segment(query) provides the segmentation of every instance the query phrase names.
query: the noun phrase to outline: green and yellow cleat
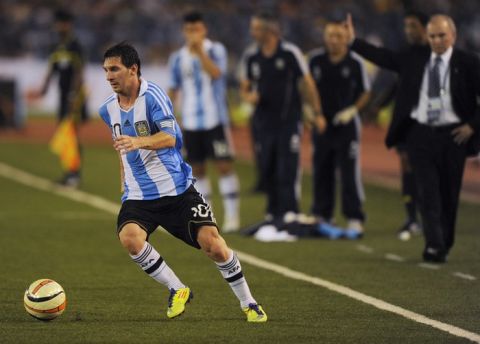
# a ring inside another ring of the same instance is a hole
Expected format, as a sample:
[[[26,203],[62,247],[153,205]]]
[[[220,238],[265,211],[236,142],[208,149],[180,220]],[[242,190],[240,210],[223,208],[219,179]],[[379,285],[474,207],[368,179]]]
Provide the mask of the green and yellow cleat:
[[[268,318],[261,305],[255,304],[252,303],[247,306],[249,307],[243,308],[243,312],[246,314],[247,318],[247,322],[258,322],[258,323],[262,322],[266,322]]]
[[[169,298],[168,303],[167,317],[171,319],[176,317],[182,314],[185,310],[185,304],[189,302],[193,298],[193,294],[189,287],[184,287],[186,288],[181,288],[177,290],[173,289],[170,289],[170,294]]]

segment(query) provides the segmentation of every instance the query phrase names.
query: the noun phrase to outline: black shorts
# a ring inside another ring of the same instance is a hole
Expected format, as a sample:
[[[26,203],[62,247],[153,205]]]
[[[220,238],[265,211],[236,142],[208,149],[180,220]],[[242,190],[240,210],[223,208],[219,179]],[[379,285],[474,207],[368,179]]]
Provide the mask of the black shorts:
[[[147,234],[147,241],[150,234],[154,232],[159,225],[171,234],[193,247],[200,248],[197,239],[197,232],[200,227],[205,226],[212,226],[217,227],[215,218],[210,207],[192,185],[184,193],[176,196],[168,196],[153,200],[127,200],[123,203],[118,216],[117,225],[117,232],[118,234],[127,223],[137,223]]]
[[[185,147],[187,154],[187,161],[191,163],[203,163],[209,158],[216,160],[231,160],[233,156],[231,144],[227,132],[230,128],[219,125],[211,129],[195,131],[183,130]]]

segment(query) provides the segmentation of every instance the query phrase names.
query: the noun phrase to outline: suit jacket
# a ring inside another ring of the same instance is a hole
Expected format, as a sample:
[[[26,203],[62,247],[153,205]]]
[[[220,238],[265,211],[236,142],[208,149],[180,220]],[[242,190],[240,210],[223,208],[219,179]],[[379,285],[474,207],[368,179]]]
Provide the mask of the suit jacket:
[[[351,49],[380,67],[388,69],[398,73],[399,79],[393,116],[388,131],[385,143],[390,148],[403,141],[413,122],[410,116],[413,109],[418,106],[420,91],[426,64],[429,62],[431,51],[429,46],[414,46],[399,52],[394,52],[388,49],[374,46],[360,39],[354,39]],[[476,155],[480,150],[480,60],[476,55],[454,48],[450,62],[450,91],[452,95],[452,105],[456,114],[460,119],[462,123],[467,123],[474,129],[474,134],[467,144],[468,155]]]

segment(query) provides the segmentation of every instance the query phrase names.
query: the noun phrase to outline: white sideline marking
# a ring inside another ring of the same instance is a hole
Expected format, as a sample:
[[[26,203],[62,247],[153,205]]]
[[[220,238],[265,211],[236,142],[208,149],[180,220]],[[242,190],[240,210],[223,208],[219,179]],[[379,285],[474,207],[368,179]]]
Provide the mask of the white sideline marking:
[[[381,300],[356,291],[350,288],[316,277],[261,259],[249,254],[236,250],[240,259],[244,262],[257,267],[277,273],[288,278],[313,284],[370,305],[382,310],[396,314],[416,322],[427,325],[455,336],[465,338],[480,344],[480,334],[474,333],[452,325],[438,321]],[[115,203],[79,190],[56,187],[54,183],[44,178],[38,177],[0,162],[0,175],[6,178],[10,179],[31,187],[53,193],[66,198],[90,205],[95,208],[114,214],[118,212],[120,206]]]
[[[98,209],[106,211],[110,213],[117,214],[120,209],[120,205],[95,195],[90,194],[80,190],[59,186],[51,181],[34,175],[0,162],[0,175],[16,181],[20,183],[34,188],[53,193],[60,196],[82,203],[84,203]]]
[[[441,266],[427,263],[419,263],[418,266],[422,268],[434,270],[438,270],[441,268],[439,267]]]
[[[361,252],[370,254],[373,253],[374,250],[372,248],[362,244],[360,244],[356,246],[357,250],[361,251]]]
[[[385,259],[392,261],[399,262],[405,262],[405,258],[402,257],[395,254],[390,253],[386,253],[388,254],[385,254]]]
[[[456,272],[452,274],[452,275],[460,278],[468,280],[473,281],[477,279],[475,276],[468,274],[467,274],[460,272]]]

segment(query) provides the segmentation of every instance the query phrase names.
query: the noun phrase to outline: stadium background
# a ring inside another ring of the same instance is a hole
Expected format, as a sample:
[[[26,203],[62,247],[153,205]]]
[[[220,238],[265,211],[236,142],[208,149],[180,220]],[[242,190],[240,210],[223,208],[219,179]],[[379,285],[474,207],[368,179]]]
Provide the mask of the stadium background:
[[[143,75],[166,87],[166,63],[169,53],[182,44],[181,17],[186,10],[196,8],[204,11],[212,38],[222,41],[229,51],[230,104],[235,116],[235,145],[240,158],[237,166],[242,182],[242,224],[246,225],[261,219],[264,199],[249,192],[254,179],[248,132],[242,125],[246,120],[239,106],[235,73],[242,51],[249,44],[248,25],[251,14],[259,8],[275,8],[280,16],[285,38],[295,43],[305,52],[322,44],[322,26],[327,18],[342,18],[346,12],[352,12],[359,36],[397,50],[403,46],[402,15],[407,7],[431,13],[449,13],[458,25],[457,46],[476,52],[480,52],[480,2],[473,0],[396,1],[392,0],[364,1],[165,1],[146,0],[132,1],[44,1],[0,0],[0,80],[14,80],[17,92],[14,128],[0,128],[0,241],[2,245],[0,275],[0,343],[55,342],[61,343],[156,342],[221,342],[242,343],[247,341],[317,343],[466,343],[471,341],[375,308],[311,284],[292,280],[246,263],[245,270],[273,322],[261,330],[245,327],[232,298],[212,267],[195,252],[184,250],[182,244],[162,234],[153,239],[167,258],[192,285],[199,296],[181,322],[167,323],[162,318],[166,297],[155,283],[143,277],[128,261],[113,235],[114,215],[52,193],[52,188],[40,181],[31,187],[13,180],[22,174],[6,169],[5,165],[54,181],[60,173],[57,159],[49,152],[48,143],[55,129],[53,117],[56,106],[56,85],[52,84],[46,99],[28,108],[22,96],[26,90],[39,85],[46,71],[46,58],[55,40],[52,25],[54,8],[65,4],[76,15],[75,30],[85,49],[88,62],[86,76],[90,94],[89,106],[92,114],[110,90],[103,78],[100,62],[104,49],[115,41],[128,40],[138,47],[144,64]],[[398,162],[395,154],[383,148],[384,124],[372,119],[365,129],[362,151],[362,169],[367,185],[367,236],[361,243],[305,240],[290,244],[262,244],[234,234],[226,237],[236,249],[301,272],[341,284],[443,322],[479,334],[480,260],[479,220],[480,180],[477,162],[470,160],[465,174],[462,204],[459,211],[458,240],[449,264],[436,270],[420,265],[421,238],[405,244],[397,241],[393,232],[404,217],[398,189]],[[107,130],[98,119],[94,119],[82,129],[80,138],[86,143],[82,191],[118,203],[118,167]],[[52,324],[42,324],[28,318],[21,305],[22,292],[32,280],[43,277],[56,278],[66,289],[69,302],[65,315]],[[303,183],[302,209],[307,212],[311,199],[309,134],[303,138],[302,158],[306,171]],[[216,197],[213,201],[221,222],[220,200]],[[1,92],[0,109],[9,111]],[[374,78],[376,70],[371,66],[370,73]]]

